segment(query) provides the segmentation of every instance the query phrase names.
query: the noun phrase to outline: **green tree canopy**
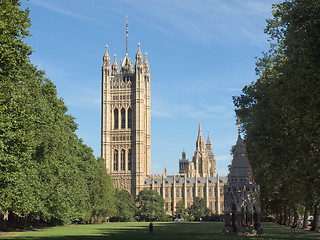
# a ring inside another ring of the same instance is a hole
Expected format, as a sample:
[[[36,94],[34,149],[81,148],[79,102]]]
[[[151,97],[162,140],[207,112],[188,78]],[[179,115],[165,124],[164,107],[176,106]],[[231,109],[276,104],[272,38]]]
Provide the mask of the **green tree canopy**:
[[[270,48],[257,63],[258,80],[249,85],[244,87],[240,96],[234,97],[237,115],[241,118],[242,125],[245,135],[247,150],[257,182],[261,185],[261,197],[263,208],[271,213],[282,214],[288,212],[288,208],[297,209],[298,205],[306,207],[312,206],[315,210],[319,209],[320,199],[319,177],[320,169],[319,161],[320,137],[320,84],[320,54],[318,50],[320,46],[320,2],[316,0],[293,0],[273,5],[273,18],[267,20],[267,26],[265,31],[270,37]]]
[[[181,201],[177,202],[175,216],[175,218],[180,218],[185,219],[187,211],[187,208],[186,210],[184,202],[183,200],[179,200]]]
[[[148,221],[158,221],[161,219],[165,218],[164,201],[164,200],[157,191],[149,189],[145,189],[141,190],[136,200],[138,208],[138,214],[141,220]]]
[[[188,208],[188,214],[194,218],[195,220],[199,220],[204,218],[207,217],[210,212],[210,208],[209,210],[206,206],[206,200],[203,198],[197,197],[194,199],[194,203]]]
[[[129,192],[123,189],[122,190],[116,189],[115,190],[115,194],[116,202],[115,204],[117,212],[116,212],[114,217],[113,220],[117,221],[126,222],[131,221],[135,221],[135,215],[137,211],[136,203]]]
[[[69,223],[75,221],[87,221],[93,218],[113,215],[113,188],[111,179],[107,174],[103,161],[96,161],[91,148],[87,147],[75,133],[77,126],[73,117],[67,114],[67,108],[62,99],[57,98],[57,91],[55,85],[46,77],[44,72],[38,69],[30,61],[29,57],[32,50],[23,40],[29,33],[30,22],[28,9],[20,10],[20,0],[5,0],[0,2],[1,9],[0,14],[0,219],[3,219],[3,215],[9,214],[8,227],[25,227],[26,225],[62,223]],[[3,229],[5,224],[0,224]]]

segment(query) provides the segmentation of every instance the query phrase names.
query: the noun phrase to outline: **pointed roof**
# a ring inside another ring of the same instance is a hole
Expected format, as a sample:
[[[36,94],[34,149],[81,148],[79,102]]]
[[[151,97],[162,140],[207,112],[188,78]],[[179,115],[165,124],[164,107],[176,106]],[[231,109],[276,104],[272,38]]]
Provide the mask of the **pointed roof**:
[[[200,140],[200,139],[203,140],[201,128],[201,123],[199,120],[199,124],[198,135],[197,139]]]
[[[233,154],[233,158],[231,166],[229,171],[229,180],[228,178],[229,183],[234,184],[250,184],[254,183],[253,175],[252,171],[247,155],[243,141],[239,133],[238,138]]]
[[[107,43],[105,47],[106,49],[103,59],[105,65],[108,66],[110,65],[110,57],[108,53],[108,46]]]
[[[206,145],[211,145],[210,137],[209,136],[209,131],[208,129],[208,134],[207,138]]]
[[[126,53],[125,57],[121,64],[121,72],[125,72],[128,73],[133,72],[132,64],[131,60],[128,56],[128,53]]]
[[[136,63],[141,63],[142,61],[142,54],[140,48],[140,41],[138,44],[138,50],[136,54],[136,58],[135,56],[136,60]]]
[[[147,59],[147,52],[145,52],[145,54],[144,65],[147,71],[149,71],[149,63]]]
[[[114,61],[112,67],[113,74],[114,72],[115,74],[118,70],[118,65],[116,59],[116,54],[114,54]]]
[[[205,146],[203,136],[202,137],[201,124],[199,120],[199,126],[198,135],[196,143],[196,151],[201,151],[205,150]]]

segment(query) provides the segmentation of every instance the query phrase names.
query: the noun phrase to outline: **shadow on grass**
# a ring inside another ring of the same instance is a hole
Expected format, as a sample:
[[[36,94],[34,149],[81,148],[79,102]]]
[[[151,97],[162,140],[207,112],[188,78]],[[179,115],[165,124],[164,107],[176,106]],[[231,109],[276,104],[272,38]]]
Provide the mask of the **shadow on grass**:
[[[115,223],[100,224],[92,227],[88,226],[87,230],[88,234],[84,233],[79,230],[79,234],[77,236],[77,226],[72,226],[72,233],[68,232],[65,234],[59,232],[57,227],[57,235],[53,237],[53,233],[42,236],[39,234],[35,233],[29,236],[25,235],[17,236],[2,236],[0,239],[50,240],[103,240],[110,239],[123,240],[121,239],[140,240],[145,239],[156,240],[161,239],[172,240],[176,239],[180,240],[198,240],[221,239],[271,239],[286,240],[294,238],[287,229],[282,230],[277,226],[279,225],[269,224],[262,226],[267,229],[268,236],[251,237],[227,236],[222,235],[223,223],[208,223],[204,222],[198,223],[154,223],[154,234],[150,234],[148,228],[149,223],[144,223],[119,224]],[[299,239],[320,239],[318,238],[303,238],[300,234]],[[275,236],[271,236],[272,232],[276,234]]]

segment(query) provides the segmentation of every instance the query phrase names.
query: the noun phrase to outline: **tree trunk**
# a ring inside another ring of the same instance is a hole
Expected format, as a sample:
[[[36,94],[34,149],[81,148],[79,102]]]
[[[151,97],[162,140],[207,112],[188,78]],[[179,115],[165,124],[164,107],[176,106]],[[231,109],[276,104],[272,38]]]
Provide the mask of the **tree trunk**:
[[[293,224],[293,211],[292,207],[289,207],[289,224],[286,225],[288,226],[292,226]]]
[[[276,222],[279,224],[281,224],[282,213],[279,213],[276,217]]]
[[[294,208],[294,213],[293,214],[294,218],[293,225],[296,225],[297,226],[299,218],[299,213],[297,205],[295,205]]]
[[[308,227],[308,221],[309,211],[309,207],[307,206],[305,206],[305,210],[304,215],[303,224],[302,228],[305,229]]]
[[[319,204],[317,204],[315,205],[314,218],[312,224],[312,226],[310,230],[311,231],[319,232],[319,222],[320,224],[319,220],[320,210]]]
[[[285,222],[284,223],[285,226],[289,226],[290,225],[290,221],[289,210],[286,206],[285,210],[284,215],[285,220],[284,218]]]
[[[4,215],[0,214],[0,231],[1,231],[5,230],[5,226],[6,224],[5,225]]]
[[[14,229],[16,226],[16,218],[15,214],[11,211],[10,210],[8,214],[7,227],[10,229]]]
[[[286,213],[282,212],[281,213],[280,225],[285,225],[285,214]]]

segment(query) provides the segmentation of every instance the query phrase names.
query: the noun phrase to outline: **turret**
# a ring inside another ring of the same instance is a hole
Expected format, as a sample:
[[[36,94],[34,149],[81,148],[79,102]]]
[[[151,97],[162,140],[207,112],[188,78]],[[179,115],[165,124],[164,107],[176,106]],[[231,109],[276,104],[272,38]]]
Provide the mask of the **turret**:
[[[118,73],[118,65],[116,61],[116,53],[114,56],[114,62],[112,66],[112,75],[116,75],[114,74]]]
[[[182,159],[179,160],[179,174],[182,174],[187,173],[188,169],[188,165],[189,161],[186,158],[186,154],[183,150],[182,155]]]
[[[137,67],[141,67],[142,63],[142,57],[143,59],[142,54],[140,48],[140,43],[138,43],[138,50],[135,57],[136,60],[135,65],[136,69]]]
[[[110,67],[110,57],[108,53],[108,45],[105,46],[106,50],[105,53],[103,57],[103,67]]]
[[[149,64],[147,58],[147,52],[145,52],[145,58],[144,63],[145,73],[149,73]]]

